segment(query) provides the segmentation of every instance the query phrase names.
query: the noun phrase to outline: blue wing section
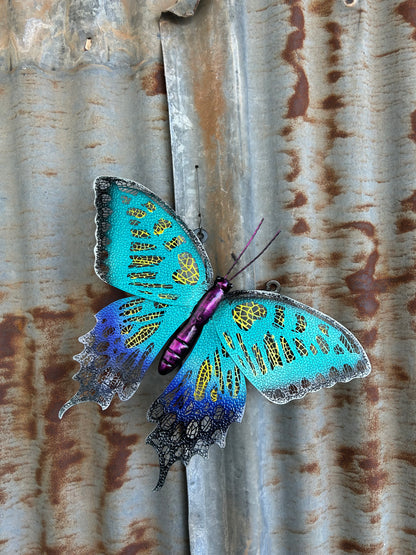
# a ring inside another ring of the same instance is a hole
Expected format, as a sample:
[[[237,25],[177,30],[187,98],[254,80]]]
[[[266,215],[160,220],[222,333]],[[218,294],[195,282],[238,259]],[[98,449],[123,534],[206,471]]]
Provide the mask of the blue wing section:
[[[164,345],[173,333],[189,315],[192,308],[151,301],[136,297],[129,297],[113,302],[96,315],[97,322],[94,328],[79,339],[84,345],[84,351],[73,358],[80,363],[80,369],[73,378],[81,383],[79,390],[60,410],[60,418],[72,406],[85,401],[95,401],[104,409],[108,407],[116,392],[122,401],[129,399],[136,391],[146,371]]]
[[[212,283],[212,269],[204,248],[196,236],[170,207],[144,186],[135,182],[113,177],[98,177],[95,182],[97,217],[96,271],[98,276],[106,282],[126,292],[152,300],[165,302],[169,304],[195,304]]]
[[[246,396],[245,380],[238,367],[221,344],[211,321],[205,325],[200,338],[182,367],[169,385],[149,409],[148,419],[153,422],[157,422],[157,428],[147,437],[147,442],[156,448],[159,457],[160,471],[159,480],[155,489],[162,487],[170,466],[179,459],[186,465],[195,453],[207,457],[209,446],[214,443],[224,447],[227,430],[231,422],[240,422],[243,416]]]
[[[272,293],[256,291],[240,291],[230,294],[221,302],[212,319],[222,343],[249,381],[272,402],[283,403],[302,397],[308,392],[331,386],[338,382],[346,382],[354,378],[366,376],[371,371],[370,363],[364,350],[356,338],[344,327],[336,321],[316,310],[287,297]]]

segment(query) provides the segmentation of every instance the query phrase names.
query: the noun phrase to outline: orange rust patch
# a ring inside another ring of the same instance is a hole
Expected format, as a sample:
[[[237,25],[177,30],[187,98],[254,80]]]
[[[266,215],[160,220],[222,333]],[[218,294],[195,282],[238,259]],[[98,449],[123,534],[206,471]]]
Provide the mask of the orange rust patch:
[[[415,297],[408,302],[407,305],[408,310],[410,314],[416,314],[416,294]]]
[[[403,368],[402,367],[397,365],[393,365],[391,371],[392,369],[392,376],[396,379],[402,382],[408,382],[410,379],[409,373]]]
[[[166,95],[166,87],[164,71],[164,67],[162,63],[158,62],[147,69],[145,73],[141,78],[142,87],[145,92],[147,96],[154,96],[162,94]]]
[[[374,327],[369,330],[364,332],[360,335],[361,342],[365,348],[368,348],[374,346],[376,342],[378,334],[378,329]]]
[[[377,440],[372,440],[357,448],[347,447],[342,447],[338,449],[337,463],[344,471],[357,476],[357,481],[363,483],[365,488],[375,492],[381,491],[384,487],[388,478],[388,473],[381,467],[380,442]]]
[[[289,203],[286,204],[286,208],[291,209],[300,207],[306,204],[307,204],[308,200],[305,194],[301,192],[297,192],[293,201]]]
[[[356,450],[351,447],[345,447],[347,446],[338,448],[337,464],[345,471],[351,471],[353,468],[356,454]]]
[[[311,230],[310,229],[305,219],[301,218],[299,218],[295,224],[292,229],[292,233],[298,235],[302,234],[307,233]]]
[[[416,6],[414,0],[406,0],[397,6],[395,10],[397,14],[398,14],[410,25],[415,28],[411,36],[413,40],[416,40]]]
[[[314,462],[312,463],[308,463],[304,465],[300,468],[300,472],[305,472],[311,474],[319,474],[320,472],[320,467],[318,462]]]
[[[332,84],[335,83],[344,75],[342,71],[335,70],[333,71],[332,71],[327,74],[327,78],[328,82]]]
[[[319,15],[323,17],[327,17],[331,14],[334,0],[313,0],[309,5],[309,12]]]
[[[281,129],[280,134],[283,137],[289,136],[293,129],[293,127],[291,125],[287,125]]]
[[[367,398],[370,403],[375,404],[379,401],[379,390],[377,386],[372,385],[368,385],[367,386],[368,382],[365,382],[364,388],[366,392]]]
[[[413,219],[406,217],[400,217],[396,222],[396,226],[398,234],[401,234],[410,232],[415,230],[416,228],[416,221]]]
[[[336,110],[344,107],[345,105],[343,101],[341,96],[339,95],[332,94],[325,98],[322,102],[322,108],[326,110]]]
[[[324,175],[323,176],[323,187],[325,191],[329,198],[329,202],[332,202],[334,198],[342,193],[342,187],[338,184],[339,177],[334,168],[325,163],[323,170]]]
[[[414,191],[410,196],[400,202],[404,210],[409,210],[416,213],[416,191]]]
[[[327,23],[325,27],[328,32],[329,32],[331,36],[328,42],[330,49],[334,52],[341,49],[341,35],[343,34],[343,30],[339,23],[333,21]]]
[[[10,358],[16,355],[18,347],[18,339],[22,337],[27,321],[25,317],[8,313],[4,315],[3,319],[0,323],[0,335],[2,343],[0,353],[0,360],[6,358]]]
[[[329,254],[329,259],[332,266],[336,266],[342,259],[344,257],[344,253],[342,252],[334,251]]]
[[[283,151],[289,156],[290,156],[290,162],[291,170],[285,177],[287,181],[292,182],[297,178],[300,173],[301,169],[300,168],[300,161],[298,153],[294,150],[292,149],[291,150],[287,150]]]

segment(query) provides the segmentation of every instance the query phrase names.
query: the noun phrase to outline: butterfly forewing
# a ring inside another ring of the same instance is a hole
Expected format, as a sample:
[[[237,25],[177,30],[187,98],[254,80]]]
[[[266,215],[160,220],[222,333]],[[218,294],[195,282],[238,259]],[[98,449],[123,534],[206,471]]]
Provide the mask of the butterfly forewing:
[[[96,271],[101,279],[126,292],[155,301],[184,304],[195,304],[212,283],[212,269],[204,249],[194,234],[171,208],[145,187],[132,181],[109,177],[98,177],[95,182],[97,217]]]
[[[302,397],[308,392],[331,386],[338,382],[346,382],[356,377],[362,377],[370,373],[370,366],[367,356],[359,342],[349,331],[336,321],[320,312],[286,297],[272,293],[256,291],[239,291],[228,295],[220,304],[213,318],[218,334],[225,348],[250,382],[270,400],[276,403],[285,403],[293,399]]]

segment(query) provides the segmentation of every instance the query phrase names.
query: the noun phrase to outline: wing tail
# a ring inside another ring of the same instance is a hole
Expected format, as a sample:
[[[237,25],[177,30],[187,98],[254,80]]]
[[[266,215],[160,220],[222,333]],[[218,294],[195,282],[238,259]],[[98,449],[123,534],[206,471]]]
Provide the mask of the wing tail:
[[[151,406],[148,413],[148,420],[158,424],[145,441],[154,447],[158,453],[160,469],[159,479],[155,489],[160,489],[165,481],[169,468],[177,461],[182,461],[186,466],[195,453],[207,458],[209,447],[215,443],[224,448],[227,431],[232,422],[240,422],[243,416],[246,396],[245,380],[231,358],[223,352],[212,327],[208,323],[201,338],[181,369],[159,398]],[[212,348],[207,351],[207,343]]]

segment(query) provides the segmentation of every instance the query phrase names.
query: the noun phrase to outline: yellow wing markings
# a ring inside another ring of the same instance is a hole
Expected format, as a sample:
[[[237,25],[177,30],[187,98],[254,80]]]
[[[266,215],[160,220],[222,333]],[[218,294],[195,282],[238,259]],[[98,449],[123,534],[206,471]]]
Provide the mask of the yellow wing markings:
[[[145,217],[146,216],[146,212],[145,211],[138,208],[129,208],[127,211],[127,215],[131,216],[137,219],[141,219]]]
[[[177,255],[178,260],[180,267],[180,269],[174,272],[172,275],[173,280],[177,283],[185,285],[194,285],[198,283],[199,277],[199,270],[195,259],[189,252],[183,252]]]
[[[145,255],[141,256],[135,255],[130,255],[131,263],[128,268],[141,267],[156,266],[160,264],[164,258],[160,256],[154,255]]]
[[[154,224],[153,229],[153,233],[156,235],[161,235],[168,229],[172,227],[172,222],[163,218],[161,218]]]
[[[199,401],[203,399],[209,382],[211,378],[212,372],[212,366],[208,358],[203,361],[200,367],[198,372],[194,394],[195,400]]]
[[[153,322],[143,326],[135,333],[131,336],[126,339],[125,344],[126,348],[132,348],[136,347],[145,341],[155,333],[160,326],[160,322]]]
[[[251,301],[249,302],[240,304],[235,306],[232,310],[232,316],[234,321],[240,329],[247,331],[251,328],[255,321],[263,318],[267,315],[267,311],[265,307],[261,304]]]

